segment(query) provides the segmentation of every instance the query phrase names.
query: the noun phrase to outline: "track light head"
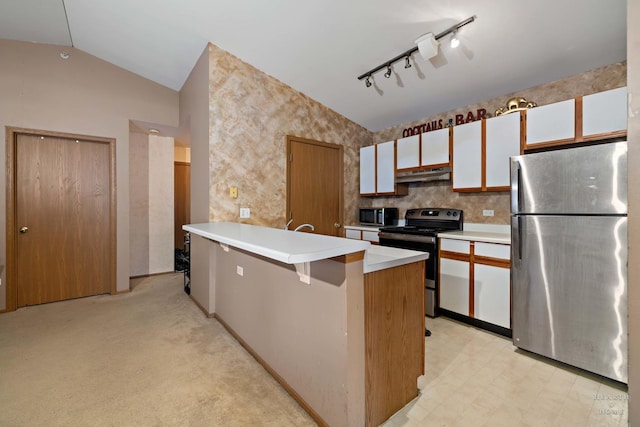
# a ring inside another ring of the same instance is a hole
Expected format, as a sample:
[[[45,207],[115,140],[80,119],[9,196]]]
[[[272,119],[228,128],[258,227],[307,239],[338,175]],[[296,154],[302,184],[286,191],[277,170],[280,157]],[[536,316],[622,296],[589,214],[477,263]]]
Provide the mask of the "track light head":
[[[389,65],[388,63],[386,72],[384,73],[384,77],[389,79],[392,73],[392,69],[390,63]]]
[[[404,68],[407,69],[407,68],[411,68],[412,64],[411,66],[410,60],[410,56],[406,56],[405,59],[405,64]]]
[[[371,75],[370,75],[366,77],[365,83],[366,87],[370,87],[372,84],[371,79]]]
[[[456,48],[459,46],[460,42],[459,38],[457,36],[457,30],[456,30],[452,32],[450,43],[451,48]]]

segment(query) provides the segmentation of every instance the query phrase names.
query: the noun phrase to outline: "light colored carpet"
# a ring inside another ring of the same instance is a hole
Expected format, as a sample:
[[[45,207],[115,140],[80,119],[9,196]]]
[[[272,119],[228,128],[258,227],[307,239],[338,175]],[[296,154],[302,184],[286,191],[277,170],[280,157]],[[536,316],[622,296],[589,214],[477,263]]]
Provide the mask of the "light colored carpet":
[[[215,319],[207,319],[183,291],[182,274],[169,274],[132,281],[132,293],[115,296],[105,295],[24,308],[0,316],[0,425],[7,426],[306,426],[316,425],[306,413],[262,367],[227,332]]]

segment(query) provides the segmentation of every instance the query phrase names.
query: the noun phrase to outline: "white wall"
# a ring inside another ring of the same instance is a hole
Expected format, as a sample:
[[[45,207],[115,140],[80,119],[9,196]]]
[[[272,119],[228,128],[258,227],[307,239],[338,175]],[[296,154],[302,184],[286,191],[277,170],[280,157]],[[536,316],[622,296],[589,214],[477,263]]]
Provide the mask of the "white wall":
[[[135,133],[131,133],[130,138],[130,272],[131,277],[174,271],[173,249],[174,241],[174,138]]]
[[[174,138],[166,137],[149,135],[149,212],[149,274],[166,272],[174,270]]]

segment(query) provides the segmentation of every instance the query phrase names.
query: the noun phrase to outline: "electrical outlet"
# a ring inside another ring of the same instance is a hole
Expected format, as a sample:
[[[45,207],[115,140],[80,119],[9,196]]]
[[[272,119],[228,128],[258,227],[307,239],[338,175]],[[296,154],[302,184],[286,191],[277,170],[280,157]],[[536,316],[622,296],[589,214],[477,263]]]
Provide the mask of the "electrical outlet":
[[[243,267],[239,266],[237,266],[237,273],[239,276],[243,276]]]
[[[240,218],[250,218],[250,208],[240,208]]]
[[[494,216],[494,210],[483,210],[483,216],[487,216],[491,217]]]

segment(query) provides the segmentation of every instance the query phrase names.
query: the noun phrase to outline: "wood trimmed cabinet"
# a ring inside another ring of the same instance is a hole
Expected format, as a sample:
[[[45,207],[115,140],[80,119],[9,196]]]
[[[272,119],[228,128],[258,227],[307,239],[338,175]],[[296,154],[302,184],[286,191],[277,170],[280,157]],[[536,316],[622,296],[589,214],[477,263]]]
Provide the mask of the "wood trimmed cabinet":
[[[434,168],[451,166],[450,155],[451,128],[444,128],[428,132],[403,138],[397,140],[397,171],[406,171],[415,170],[423,168]]]
[[[525,140],[524,149],[526,150],[618,138],[624,138],[627,134],[627,87],[618,88],[542,106],[527,110],[525,117]]]
[[[408,194],[408,186],[405,184],[395,184],[396,160],[396,141],[389,141],[360,148],[360,196],[383,196],[404,195]]]
[[[360,196],[388,196],[408,194],[408,184],[395,184],[395,172],[452,166],[452,191],[465,192],[508,191],[510,187],[509,158],[528,150],[627,137],[627,87],[621,87],[610,90],[537,107],[523,111],[441,129],[369,146],[360,148]]]
[[[521,154],[522,141],[521,136],[522,118],[521,114],[511,114],[469,123],[452,128],[453,186],[453,191],[468,192],[501,191],[508,191],[510,184],[509,157]]]
[[[439,313],[511,337],[511,293],[510,270],[510,244],[440,238],[439,255]]]
[[[345,237],[348,238],[358,240],[365,240],[370,242],[374,244],[378,244],[379,240],[378,233],[379,229],[372,227],[367,227],[345,226]]]

